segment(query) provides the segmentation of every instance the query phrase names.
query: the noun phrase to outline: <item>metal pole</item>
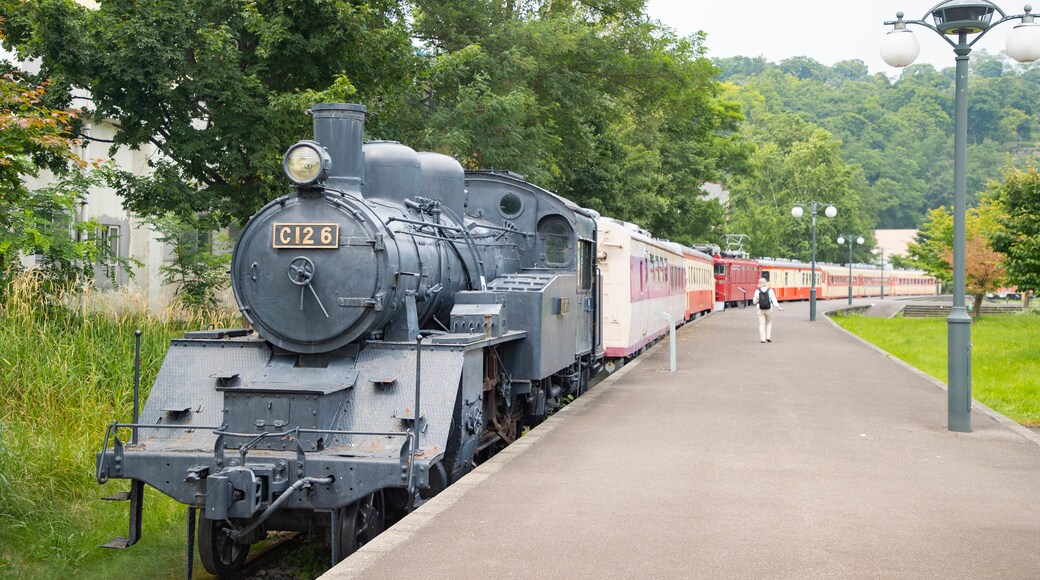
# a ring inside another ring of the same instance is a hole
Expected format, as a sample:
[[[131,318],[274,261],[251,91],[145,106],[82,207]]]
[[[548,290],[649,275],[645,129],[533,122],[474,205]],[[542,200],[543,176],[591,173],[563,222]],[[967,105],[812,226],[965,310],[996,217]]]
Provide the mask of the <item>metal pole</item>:
[[[884,300],[884,252],[881,248],[881,269],[880,292],[880,299]]]
[[[421,345],[423,338],[421,334],[416,337],[416,375],[415,398],[415,432],[413,452],[417,454],[421,448],[419,439],[421,416],[420,412],[421,394]]]
[[[954,51],[956,55],[956,66],[954,186],[953,303],[948,321],[948,427],[950,431],[971,432],[971,378],[970,374],[971,346],[971,320],[964,305],[965,299],[966,197],[967,85],[968,65],[971,48],[967,41],[967,33],[961,31],[958,44]]]
[[[133,424],[139,424],[139,402],[140,380],[140,366],[141,342],[142,330],[135,330],[135,349],[134,372],[133,401]],[[132,427],[132,444],[137,445],[139,436],[138,427]]]
[[[810,311],[810,321],[816,321],[816,286],[815,277],[816,255],[816,220],[817,206],[815,202],[810,203],[812,222],[811,268]]]
[[[418,496],[418,491],[414,481],[415,471],[414,469],[419,451],[420,413],[421,389],[421,345],[423,337],[420,333],[416,338],[416,363],[415,396],[415,414],[414,418],[410,453],[410,460],[408,465],[407,480],[407,488],[409,495],[409,501],[415,501]]]
[[[851,307],[853,300],[852,275],[852,241],[853,240],[849,239],[849,281],[848,279],[849,288],[848,303]]]

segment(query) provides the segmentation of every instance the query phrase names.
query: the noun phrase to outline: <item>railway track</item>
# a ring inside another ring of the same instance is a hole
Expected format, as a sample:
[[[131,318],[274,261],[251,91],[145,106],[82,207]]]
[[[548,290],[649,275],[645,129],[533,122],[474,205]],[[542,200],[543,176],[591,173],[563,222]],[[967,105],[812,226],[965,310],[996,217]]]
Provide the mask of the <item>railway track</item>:
[[[294,580],[309,576],[303,568],[311,568],[300,564],[300,558],[288,558],[293,554],[300,551],[308,542],[307,535],[295,532],[283,534],[284,538],[276,541],[251,557],[245,564],[240,572],[230,580],[277,580],[281,579]]]

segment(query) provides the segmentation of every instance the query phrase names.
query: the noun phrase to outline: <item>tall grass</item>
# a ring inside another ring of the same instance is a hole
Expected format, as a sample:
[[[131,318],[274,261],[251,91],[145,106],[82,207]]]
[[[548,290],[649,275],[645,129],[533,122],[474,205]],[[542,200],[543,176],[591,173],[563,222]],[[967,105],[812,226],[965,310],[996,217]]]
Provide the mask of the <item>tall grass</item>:
[[[126,532],[126,507],[96,500],[115,491],[116,481],[102,488],[94,481],[95,453],[99,450],[105,425],[116,419],[130,421],[132,406],[134,330],[142,330],[142,402],[155,378],[171,339],[186,330],[237,325],[237,316],[227,313],[208,314],[173,308],[157,315],[147,315],[142,301],[125,301],[119,309],[103,307],[106,302],[82,290],[47,291],[39,277],[29,272],[14,280],[0,308],[0,575],[23,578],[74,577],[102,577],[113,572],[96,546]],[[154,491],[148,496],[146,517],[158,522],[159,533],[171,534],[168,545],[183,545],[182,512],[172,501],[162,501]],[[129,575],[141,577],[140,559],[125,569]],[[162,565],[155,572],[177,571],[178,560]]]
[[[972,325],[972,394],[975,399],[1018,422],[1032,426],[1040,425],[1040,323],[1040,315],[1025,313],[1021,315],[984,315]],[[943,382],[947,382],[947,324],[945,319],[907,318],[880,319],[861,316],[845,316],[834,318],[843,327]]]

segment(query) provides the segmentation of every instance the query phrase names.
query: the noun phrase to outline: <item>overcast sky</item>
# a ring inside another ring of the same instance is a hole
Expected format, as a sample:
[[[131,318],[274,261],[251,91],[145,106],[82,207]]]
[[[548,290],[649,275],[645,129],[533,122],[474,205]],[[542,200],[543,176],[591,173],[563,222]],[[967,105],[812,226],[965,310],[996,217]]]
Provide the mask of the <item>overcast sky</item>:
[[[873,72],[899,73],[882,61],[879,54],[880,37],[891,28],[883,25],[884,21],[895,19],[895,14],[902,9],[907,18],[919,19],[939,0],[789,0],[783,3],[772,0],[737,0],[732,3],[715,0],[648,0],[648,11],[651,16],[685,35],[701,30],[707,33],[706,46],[710,57],[745,56],[763,56],[774,63],[793,56],[808,56],[826,65],[845,60],[861,59]],[[916,62],[932,64],[938,68],[952,67],[956,63],[952,48],[937,34],[920,26],[912,27],[921,45],[921,55]],[[975,47],[996,54],[1004,50],[1005,39],[1014,26],[1010,21],[989,32]],[[1024,2],[1013,4],[1005,0],[997,0],[997,4],[1009,14],[1021,14]]]

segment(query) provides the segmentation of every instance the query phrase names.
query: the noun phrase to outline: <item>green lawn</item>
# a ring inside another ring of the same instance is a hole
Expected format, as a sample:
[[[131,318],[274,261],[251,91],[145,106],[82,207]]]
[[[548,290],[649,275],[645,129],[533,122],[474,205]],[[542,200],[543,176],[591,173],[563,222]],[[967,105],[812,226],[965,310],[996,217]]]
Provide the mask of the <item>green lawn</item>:
[[[1040,425],[1040,316],[1028,313],[1020,315],[996,315],[984,316],[972,326],[972,394],[975,399],[1018,422],[1031,426]],[[839,325],[943,382],[947,381],[947,324],[945,318],[903,318],[883,319],[853,315],[833,317]]]

